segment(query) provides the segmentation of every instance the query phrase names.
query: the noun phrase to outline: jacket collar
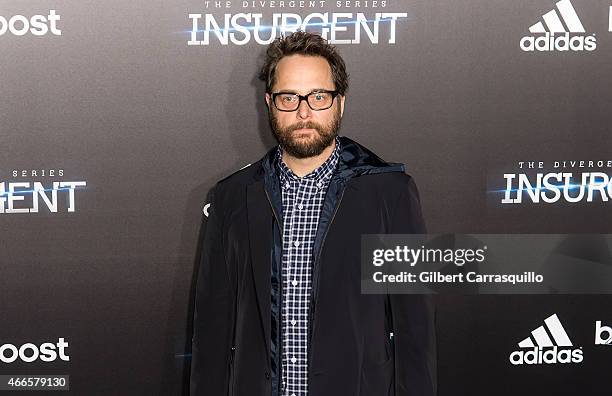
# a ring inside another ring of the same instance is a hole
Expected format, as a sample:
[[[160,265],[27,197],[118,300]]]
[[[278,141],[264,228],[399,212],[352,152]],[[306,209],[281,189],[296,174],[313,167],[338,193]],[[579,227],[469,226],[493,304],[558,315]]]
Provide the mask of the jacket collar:
[[[334,173],[335,178],[347,179],[367,174],[373,174],[391,172],[405,172],[405,168],[404,164],[387,162],[382,159],[365,147],[345,136],[339,136],[341,149],[338,166]],[[278,176],[278,170],[275,164],[275,160],[278,147],[273,147],[261,160],[261,169],[257,176],[262,177],[274,177]]]
[[[337,136],[335,140],[336,143],[334,149],[329,157],[319,166],[308,174],[302,178],[314,182],[324,183],[325,181],[330,179],[338,163],[339,155],[342,146]],[[300,178],[293,173],[293,172],[284,162],[282,159],[282,149],[278,145],[275,156],[275,164],[281,176],[281,182],[296,180]]]

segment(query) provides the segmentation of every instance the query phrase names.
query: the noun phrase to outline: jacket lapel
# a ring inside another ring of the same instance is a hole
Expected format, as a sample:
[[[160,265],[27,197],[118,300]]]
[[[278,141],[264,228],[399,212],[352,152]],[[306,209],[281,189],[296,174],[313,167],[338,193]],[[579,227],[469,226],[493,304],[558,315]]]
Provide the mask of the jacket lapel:
[[[254,283],[257,297],[261,322],[263,328],[266,351],[270,351],[271,323],[271,270],[272,256],[271,258],[273,228],[274,224],[272,211],[264,189],[263,179],[247,186],[247,212],[250,250]]]

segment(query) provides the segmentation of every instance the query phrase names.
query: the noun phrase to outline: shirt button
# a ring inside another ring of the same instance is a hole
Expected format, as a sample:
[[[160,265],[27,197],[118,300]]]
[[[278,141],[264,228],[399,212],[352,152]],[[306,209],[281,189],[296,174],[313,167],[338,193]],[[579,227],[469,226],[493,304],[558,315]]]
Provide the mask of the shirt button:
[[[290,183],[288,182],[285,183],[285,188],[288,189],[290,188]]]
[[[297,360],[295,357],[292,357],[291,360],[291,362],[295,364]]]
[[[265,373],[265,377],[266,379],[270,379],[270,373],[266,371]]]
[[[297,205],[297,207],[300,211],[303,207],[303,203],[302,205],[301,203]]]
[[[300,243],[299,241],[295,241],[294,244],[295,247],[297,247],[301,244]]]
[[[297,280],[293,280],[292,283],[293,286],[295,286],[299,283],[298,282]]]
[[[297,321],[295,320],[291,320],[291,323],[294,327],[296,325]]]

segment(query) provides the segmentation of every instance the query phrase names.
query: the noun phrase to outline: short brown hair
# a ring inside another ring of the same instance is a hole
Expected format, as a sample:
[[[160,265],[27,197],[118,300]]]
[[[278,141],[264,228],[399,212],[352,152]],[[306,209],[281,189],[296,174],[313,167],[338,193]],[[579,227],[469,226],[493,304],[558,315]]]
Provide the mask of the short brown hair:
[[[344,95],[348,88],[348,77],[345,64],[336,47],[330,44],[323,38],[317,34],[309,32],[298,31],[287,36],[277,38],[267,47],[265,62],[259,74],[259,79],[266,83],[266,92],[271,93],[271,89],[275,82],[275,74],[277,65],[282,58],[290,55],[299,54],[309,56],[320,56],[326,59],[331,69],[335,89],[340,95]]]

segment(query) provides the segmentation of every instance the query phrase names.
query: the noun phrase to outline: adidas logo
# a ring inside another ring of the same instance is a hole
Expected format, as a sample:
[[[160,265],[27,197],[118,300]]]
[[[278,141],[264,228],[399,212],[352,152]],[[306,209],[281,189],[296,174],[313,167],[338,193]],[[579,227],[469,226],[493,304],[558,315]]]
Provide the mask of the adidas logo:
[[[526,338],[518,343],[518,347],[530,350],[518,350],[511,353],[509,357],[510,362],[514,365],[521,365],[526,364],[530,365],[543,364],[568,363],[581,363],[583,360],[583,352],[581,348],[571,348],[573,345],[556,314],[553,315],[544,320],[545,325],[537,328],[531,332],[531,336]]]
[[[535,35],[523,37],[520,42],[520,48],[524,51],[588,51],[592,51],[596,49],[596,38],[594,34],[590,35],[578,34],[586,32],[570,0],[561,0],[556,3],[557,10],[553,9],[542,16],[544,23],[538,22],[529,28],[530,33]]]

